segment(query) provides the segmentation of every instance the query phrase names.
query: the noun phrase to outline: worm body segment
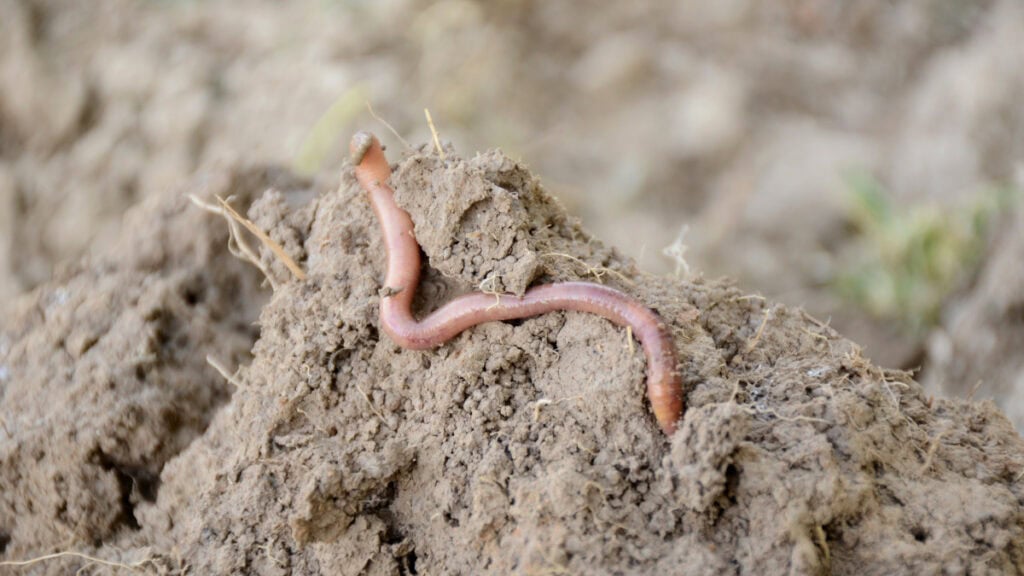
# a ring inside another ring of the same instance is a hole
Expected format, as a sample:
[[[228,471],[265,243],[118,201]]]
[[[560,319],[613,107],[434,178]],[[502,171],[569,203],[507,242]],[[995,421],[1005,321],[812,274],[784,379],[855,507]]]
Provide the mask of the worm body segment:
[[[389,182],[391,171],[379,141],[371,134],[360,132],[353,137],[350,147],[357,180],[367,193],[382,230],[387,253],[387,263],[384,286],[390,294],[383,298],[380,307],[381,328],[400,346],[411,349],[429,349],[442,344],[468,328],[485,322],[526,318],[558,310],[568,310],[597,314],[620,326],[629,327],[644,349],[648,368],[647,393],[658,424],[667,435],[674,433],[683,410],[683,397],[681,379],[676,369],[677,357],[671,336],[665,323],[656,313],[620,291],[598,284],[583,282],[560,282],[532,287],[522,296],[471,293],[454,299],[421,320],[416,320],[410,311],[420,275],[420,248],[413,233],[413,223],[409,215],[396,204]]]

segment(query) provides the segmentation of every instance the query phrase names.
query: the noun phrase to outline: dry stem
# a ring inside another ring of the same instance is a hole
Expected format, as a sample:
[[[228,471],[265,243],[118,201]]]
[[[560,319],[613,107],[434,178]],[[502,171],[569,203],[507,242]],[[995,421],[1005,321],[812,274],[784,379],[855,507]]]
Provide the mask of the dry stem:
[[[973,401],[975,395],[980,388],[983,383],[983,379],[978,379],[969,392],[967,396],[967,401]]]
[[[364,398],[368,405],[370,409],[380,420],[383,424],[389,428],[391,427],[390,425],[384,416],[376,407],[366,392],[357,384],[355,386],[356,388]]]
[[[685,258],[688,248],[685,243],[685,238],[689,230],[689,225],[683,225],[676,239],[662,250],[663,255],[672,259],[676,264],[675,273],[675,277],[684,279],[690,277],[690,267]]]
[[[244,240],[239,227],[239,223],[220,207],[203,201],[194,195],[189,195],[190,199],[193,204],[209,212],[223,217],[227,223],[229,232],[228,250],[234,257],[250,263],[262,272],[274,291],[277,291],[277,284],[269,270],[265,267],[253,248]]]
[[[771,315],[771,308],[766,308],[764,312],[764,316],[760,325],[753,338],[748,344],[746,348],[747,353],[752,352],[759,342],[763,334]]]
[[[206,362],[212,367],[227,381],[238,389],[243,388],[243,386],[237,379],[234,374],[229,372],[226,368],[210,355],[206,355]],[[236,370],[235,374],[237,374]]]
[[[218,201],[231,217],[236,220],[255,236],[276,255],[298,280],[306,280],[306,275],[304,272],[284,250],[280,245],[271,238],[251,221],[237,213],[224,199],[217,197]]]
[[[366,106],[371,116],[385,126],[407,149],[411,149],[412,147],[399,133],[391,124],[381,117],[377,115],[372,107],[371,103],[367,100]]]
[[[446,155],[440,143],[439,136],[431,116],[429,109],[425,108],[424,110],[427,121],[433,137],[433,141],[438,152],[439,156],[442,161],[446,160]]]
[[[552,252],[541,254],[542,257],[551,256],[556,256],[566,258],[582,266],[586,269],[586,273],[591,274],[598,282],[603,283],[603,278],[605,274],[611,274],[620,279],[623,283],[631,285],[636,284],[620,272],[609,268],[598,266],[592,266],[581,259],[566,253]]]
[[[926,454],[926,458],[918,474],[923,474],[931,468],[935,454],[936,454],[940,441],[947,433],[950,430],[947,428],[938,433],[932,441]]]
[[[548,405],[557,404],[569,401],[583,399],[583,396],[566,397],[555,400],[548,398],[543,398],[539,399],[534,403],[533,420],[538,421],[540,417],[541,408]]]
[[[822,549],[825,558],[826,568],[830,568],[831,564],[831,555],[824,529],[819,525],[815,525],[815,534]]]
[[[98,564],[109,567],[127,569],[127,570],[136,571],[142,570],[146,565],[155,565],[157,559],[150,557],[131,563],[125,563],[112,561],[88,555],[83,553],[71,551],[65,551],[39,556],[31,559],[18,561],[0,561],[0,566],[23,567],[51,560],[68,557],[81,559],[94,564]]]

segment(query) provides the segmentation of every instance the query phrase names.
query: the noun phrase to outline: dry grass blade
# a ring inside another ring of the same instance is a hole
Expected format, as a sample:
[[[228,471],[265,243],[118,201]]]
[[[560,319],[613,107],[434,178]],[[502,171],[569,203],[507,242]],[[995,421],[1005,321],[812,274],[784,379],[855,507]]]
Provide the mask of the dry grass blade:
[[[598,266],[592,266],[581,259],[566,253],[552,252],[541,254],[542,257],[558,257],[565,258],[585,268],[587,273],[593,276],[598,282],[603,283],[603,277],[607,274],[611,274],[627,285],[635,285],[635,282],[620,272],[606,267]]]
[[[407,149],[411,149],[412,147],[391,124],[377,114],[368,100],[366,106],[368,111],[371,116],[386,127]]]
[[[237,388],[242,388],[243,384],[236,379],[237,370],[234,375],[229,370],[213,357],[207,354],[206,359],[207,363],[213,368],[228,382]]]
[[[943,438],[950,430],[947,428],[938,433],[935,438],[931,442],[927,451],[925,459],[919,471],[919,474],[924,474],[931,468],[940,443]]]
[[[432,133],[434,143],[440,158],[443,162],[446,158],[446,155],[440,143],[439,136],[431,116],[429,109],[424,108],[424,111],[429,127]]]
[[[372,412],[380,421],[383,424],[389,428],[391,428],[390,424],[383,414],[383,413],[378,410],[367,393],[357,384],[355,387],[363,397]]]
[[[756,347],[763,335],[765,329],[772,315],[772,311],[770,308],[766,308],[761,322],[754,336],[747,346],[745,352],[748,353],[752,352]]]
[[[306,280],[306,274],[283,249],[283,248],[252,222],[235,211],[224,199],[217,197],[217,199],[223,209],[234,219],[251,233],[257,237],[291,272],[298,280]]]
[[[134,571],[139,571],[143,569],[148,565],[153,565],[156,561],[152,558],[148,558],[130,563],[124,563],[107,560],[82,553],[69,551],[53,553],[22,561],[4,561],[0,562],[0,567],[6,566],[13,567],[24,567],[51,560],[63,558],[76,558],[92,563],[114,568],[119,568]]]
[[[205,202],[193,194],[189,196],[191,202],[199,208],[222,217],[227,224],[229,233],[228,250],[236,258],[248,262],[260,270],[275,292],[278,287],[273,275],[264,265],[256,252],[244,239],[238,221],[231,217],[229,213],[219,206]]]
[[[825,560],[825,566],[827,567],[831,566],[831,552],[827,542],[827,536],[822,526],[816,525],[814,529],[818,543],[824,554]]]

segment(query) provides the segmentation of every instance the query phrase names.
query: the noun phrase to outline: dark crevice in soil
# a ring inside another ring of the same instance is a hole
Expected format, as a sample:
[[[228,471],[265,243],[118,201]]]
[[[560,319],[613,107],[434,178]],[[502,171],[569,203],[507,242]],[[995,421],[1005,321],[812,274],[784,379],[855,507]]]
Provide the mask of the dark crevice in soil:
[[[929,532],[924,528],[920,526],[916,526],[911,529],[911,534],[917,542],[924,542],[928,540],[929,536]]]
[[[385,543],[397,543],[404,539],[396,526],[394,517],[389,508],[394,499],[397,494],[397,487],[395,482],[390,482],[380,493],[368,499],[363,510],[364,513],[378,515],[388,528],[385,537]]]
[[[3,555],[11,541],[11,537],[6,531],[0,530],[0,555]]]
[[[399,573],[413,575],[418,573],[416,569],[416,557],[415,550],[409,545],[407,532],[399,525],[399,519],[391,507],[398,493],[397,482],[389,482],[383,491],[369,501],[363,513],[374,515],[382,521],[386,528],[382,538],[382,543],[394,550],[398,561]]]
[[[737,505],[737,490],[740,480],[741,473],[737,466],[731,464],[727,466],[725,471],[726,483],[726,488],[724,492],[730,506],[734,506]]]
[[[400,530],[394,513],[388,509],[381,509],[374,513],[385,523],[386,529],[382,541],[386,544],[399,544],[405,541],[406,537],[402,530]]]
[[[133,493],[136,497],[149,502],[155,502],[159,488],[160,482],[159,475],[154,475],[140,467],[123,465],[118,463],[110,456],[102,451],[98,451],[96,458],[97,464],[104,470],[114,472],[119,487],[121,511],[119,521],[133,530],[139,530],[141,526],[135,514],[135,505],[133,501]]]
[[[416,563],[417,557],[414,549],[410,553],[403,557],[403,561],[399,565],[400,574],[407,574],[414,575],[418,574],[416,567]]]

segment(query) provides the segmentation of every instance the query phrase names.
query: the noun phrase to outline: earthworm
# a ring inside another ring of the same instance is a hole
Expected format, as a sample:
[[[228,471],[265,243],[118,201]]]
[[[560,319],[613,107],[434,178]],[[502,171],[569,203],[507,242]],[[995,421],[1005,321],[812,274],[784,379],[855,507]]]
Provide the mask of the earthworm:
[[[413,318],[411,307],[420,276],[420,248],[413,232],[414,225],[408,213],[398,206],[389,183],[391,170],[379,141],[371,134],[359,131],[351,140],[350,149],[357,179],[367,194],[383,233],[387,259],[384,294],[380,306],[381,329],[402,348],[419,350],[437,347],[470,327],[486,322],[527,318],[558,310],[569,310],[597,314],[620,326],[629,327],[644,349],[648,368],[647,394],[658,424],[667,436],[674,433],[683,410],[683,393],[673,341],[667,326],[657,313],[621,292],[606,286],[585,282],[563,282],[541,285],[528,289],[523,296],[471,293],[455,298],[421,320]]]

